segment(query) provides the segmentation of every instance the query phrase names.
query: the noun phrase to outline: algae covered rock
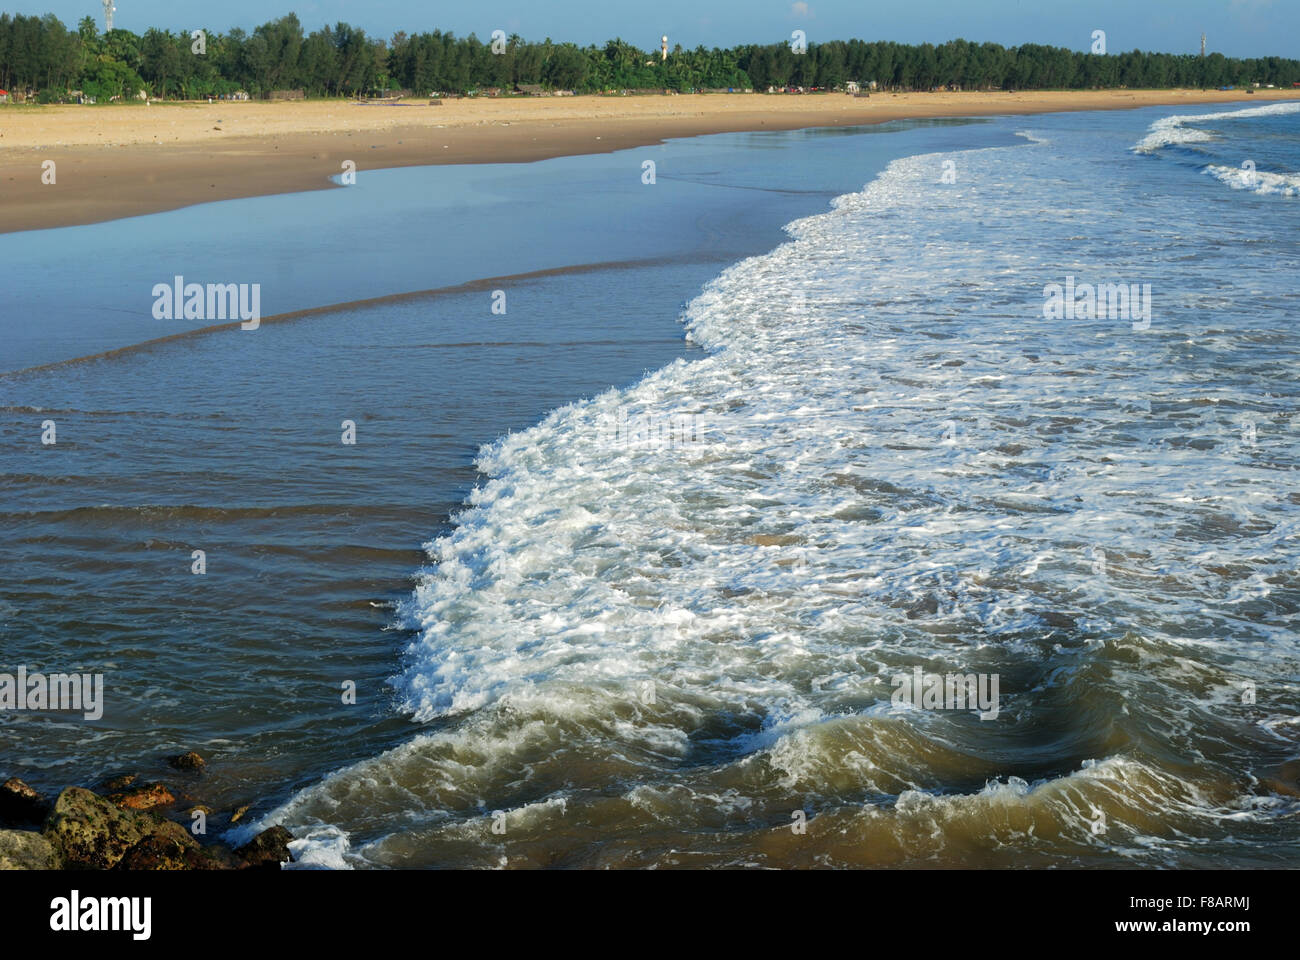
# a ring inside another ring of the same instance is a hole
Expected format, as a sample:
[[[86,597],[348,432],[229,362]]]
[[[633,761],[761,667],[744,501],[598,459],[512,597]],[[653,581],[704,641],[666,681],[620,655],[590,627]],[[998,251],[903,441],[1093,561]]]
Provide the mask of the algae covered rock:
[[[181,825],[127,809],[121,809],[109,800],[83,788],[71,787],[60,793],[45,824],[44,835],[62,856],[66,866],[76,869],[108,869],[116,865],[126,852],[146,837],[154,835],[172,839],[183,845],[195,843]]]
[[[191,751],[167,758],[167,763],[175,769],[196,772],[200,772],[206,767],[206,762],[203,757],[196,752]]]

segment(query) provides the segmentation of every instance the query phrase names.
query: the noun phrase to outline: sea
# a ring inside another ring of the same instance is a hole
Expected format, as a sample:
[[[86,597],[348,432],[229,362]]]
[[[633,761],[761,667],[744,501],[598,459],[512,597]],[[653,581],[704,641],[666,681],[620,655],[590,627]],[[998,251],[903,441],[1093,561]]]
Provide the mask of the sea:
[[[1269,867],[1300,863],[1300,226],[1300,103],[1268,102],[728,134],[527,164],[367,169],[336,189],[216,203],[97,225],[0,235],[6,294],[0,334],[0,672],[102,674],[103,715],[0,708],[0,778],[18,776],[45,793],[134,771],[213,808],[212,830],[234,844],[275,823],[294,833],[295,869],[955,867]],[[251,329],[205,316],[159,316],[156,289],[180,283],[258,284],[262,316]],[[161,758],[193,749],[210,761],[202,778],[183,781]]]

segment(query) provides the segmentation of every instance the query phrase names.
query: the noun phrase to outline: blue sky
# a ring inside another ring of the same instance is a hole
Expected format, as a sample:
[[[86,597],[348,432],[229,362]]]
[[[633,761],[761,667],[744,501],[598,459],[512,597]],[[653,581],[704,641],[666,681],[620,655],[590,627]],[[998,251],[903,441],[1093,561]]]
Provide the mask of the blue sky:
[[[687,47],[785,40],[793,29],[803,29],[810,40],[856,37],[911,42],[939,42],[957,37],[1012,45],[1031,41],[1083,50],[1090,48],[1092,30],[1105,30],[1110,53],[1138,48],[1175,52],[1197,52],[1201,30],[1208,32],[1210,49],[1232,56],[1279,55],[1300,58],[1300,0],[1011,0],[909,0],[900,4],[863,0],[517,0],[473,0],[457,3],[417,0],[229,0],[199,3],[189,0],[117,0],[116,25],[139,32],[154,25],[176,29],[200,26],[223,31],[234,26],[249,28],[288,11],[296,12],[309,30],[342,19],[385,38],[401,28],[410,33],[438,28],[487,39],[495,28],[538,40],[548,37],[588,44],[619,36],[644,48],[655,47],[662,32]],[[90,12],[102,23],[101,0],[3,0],[6,12],[54,13],[70,25]]]

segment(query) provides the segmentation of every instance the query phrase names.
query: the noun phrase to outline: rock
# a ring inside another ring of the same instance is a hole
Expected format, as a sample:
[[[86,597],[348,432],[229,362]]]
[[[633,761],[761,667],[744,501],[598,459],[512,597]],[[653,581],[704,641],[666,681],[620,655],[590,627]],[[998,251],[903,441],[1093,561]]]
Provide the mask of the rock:
[[[32,831],[0,830],[0,870],[48,870],[57,869],[62,865],[57,852],[51,843],[39,833]]]
[[[49,804],[33,789],[21,780],[16,778],[10,778],[0,788],[0,821],[16,824],[41,824],[49,813]]]
[[[223,870],[248,868],[249,864],[224,845],[217,845],[199,847],[199,854],[201,859],[193,869]]]
[[[114,870],[230,870],[242,868],[247,865],[224,847],[203,847],[191,840],[182,841],[172,836],[154,834],[144,838],[128,850],[115,866]]]
[[[43,834],[60,855],[67,867],[74,869],[109,869],[118,863],[126,852],[147,836],[155,835],[173,839],[183,845],[194,843],[183,826],[148,814],[120,808],[105,798],[83,788],[69,787],[60,794],[44,826]]]
[[[149,810],[172,805],[177,801],[175,797],[161,782],[143,785],[128,791],[110,794],[107,798],[121,808],[133,810]]]
[[[206,835],[208,831],[208,823],[213,813],[211,808],[202,804],[195,804],[184,811],[182,821],[192,835]],[[199,828],[197,834],[195,830],[196,825]]]
[[[138,775],[134,774],[128,774],[113,778],[104,782],[103,789],[108,793],[124,791],[138,779]]]
[[[187,858],[193,853],[194,847],[175,838],[152,834],[143,838],[128,849],[112,868],[116,870],[180,870],[189,869]]]
[[[248,811],[250,809],[250,805],[243,805],[235,810],[232,815],[230,821],[231,824],[237,823]]]
[[[191,751],[186,753],[167,758],[167,763],[175,769],[197,772],[201,772],[206,767],[206,760],[196,752]]]
[[[279,869],[282,863],[289,862],[293,859],[287,844],[295,839],[286,828],[277,825],[261,832],[246,844],[234,851],[235,855],[247,862],[248,867],[264,869]]]

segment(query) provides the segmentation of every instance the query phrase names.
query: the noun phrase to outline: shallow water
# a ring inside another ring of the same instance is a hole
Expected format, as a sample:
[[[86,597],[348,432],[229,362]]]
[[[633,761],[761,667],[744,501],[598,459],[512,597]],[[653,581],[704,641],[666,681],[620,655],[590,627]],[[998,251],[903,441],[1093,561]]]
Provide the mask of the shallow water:
[[[98,361],[3,378],[6,545],[7,644],[23,662],[107,669],[111,709],[100,724],[5,716],[5,754],[33,782],[135,764],[189,746],[216,755],[209,786],[231,803],[256,795],[260,819],[231,837],[280,821],[295,831],[302,866],[1251,866],[1295,863],[1297,801],[1279,767],[1297,756],[1297,450],[1296,201],[1281,191],[1233,190],[1209,168],[1240,155],[1284,176],[1300,118],[1285,111],[1191,122],[1218,151],[1197,161],[1149,141],[1170,111],[1153,109],[830,136],[774,134],[675,142],[653,188],[639,183],[641,152],[547,163],[596,164],[618,185],[584,222],[553,230],[549,194],[520,223],[528,255],[476,275],[449,269],[424,285],[417,257],[395,265],[386,293],[577,263],[637,260],[637,265],[541,278],[510,287],[508,315],[492,317],[486,291],[456,293],[179,341]],[[896,703],[896,680],[916,671],[998,678],[997,716]],[[1073,283],[1151,287],[1149,316],[1049,317],[1048,287]],[[275,309],[310,305],[322,282],[338,300],[376,294],[369,274],[303,283]],[[646,202],[625,219],[608,213],[628,174]],[[34,446],[44,417],[60,421],[56,448]],[[194,547],[208,549],[208,574],[188,573]],[[339,444],[341,420],[356,420],[359,444]],[[339,703],[344,680],[358,682],[360,704]],[[515,186],[532,197],[527,166]]]
[[[1294,208],[1284,195],[1234,192],[1189,166],[1132,149],[1158,112],[1022,119],[1023,145],[898,159],[864,191],[792,226],[793,242],[727,270],[687,307],[688,335],[708,356],[674,363],[637,384],[564,409],[481,454],[486,482],[453,532],[430,545],[430,564],[400,620],[418,632],[394,681],[401,708],[429,725],[421,736],[300,792],[269,818],[311,837],[299,846],[307,866],[1251,866],[1295,863],[1297,795],[1279,768],[1297,756],[1297,420]],[[895,681],[916,671],[998,677],[997,716],[896,704]],[[1045,287],[1064,280],[1153,287],[1150,316],[1050,319]],[[628,443],[620,422],[691,425]]]
[[[730,262],[780,243],[782,225],[859,186],[899,153],[951,144],[963,125],[897,125],[845,138],[803,134],[741,135],[680,141],[647,151],[502,167],[410,169],[361,174],[356,188],[219,204],[92,227],[0,236],[0,249],[28,277],[6,319],[3,359],[7,370],[52,362],[46,369],[0,376],[0,519],[0,634],[9,668],[104,672],[108,703],[102,720],[0,711],[0,770],[48,791],[137,768],[161,777],[161,755],[196,747],[212,760],[201,792],[214,807],[267,809],[299,785],[408,739],[413,729],[386,683],[407,640],[392,619],[424,559],[421,543],[443,531],[477,480],[473,459],[480,445],[535,423],[548,409],[638,377],[690,352],[678,321],[682,304]],[[150,290],[173,275],[244,282],[281,275],[260,268],[284,261],[294,269],[263,289],[264,313],[449,286],[450,292],[136,346],[204,323],[154,321]],[[76,284],[41,280],[28,269],[55,252],[85,266]],[[402,224],[436,224],[432,238],[401,240]],[[335,243],[349,247],[346,271],[320,253]],[[658,183],[641,184],[643,154],[658,159]],[[1007,143],[1010,135],[976,123],[976,136]],[[223,236],[223,244],[195,251],[191,236]],[[356,422],[357,445],[341,444],[343,420]],[[343,682],[357,683],[357,705],[340,702]],[[56,423],[56,444],[40,444],[44,421]],[[206,553],[206,574],[192,574],[193,550]],[[102,249],[133,249],[128,260],[104,260]],[[804,170],[797,187],[786,189],[794,157]],[[507,294],[505,315],[490,310],[498,287]],[[67,362],[106,350],[122,351],[102,360]],[[513,277],[467,290],[478,278]]]

